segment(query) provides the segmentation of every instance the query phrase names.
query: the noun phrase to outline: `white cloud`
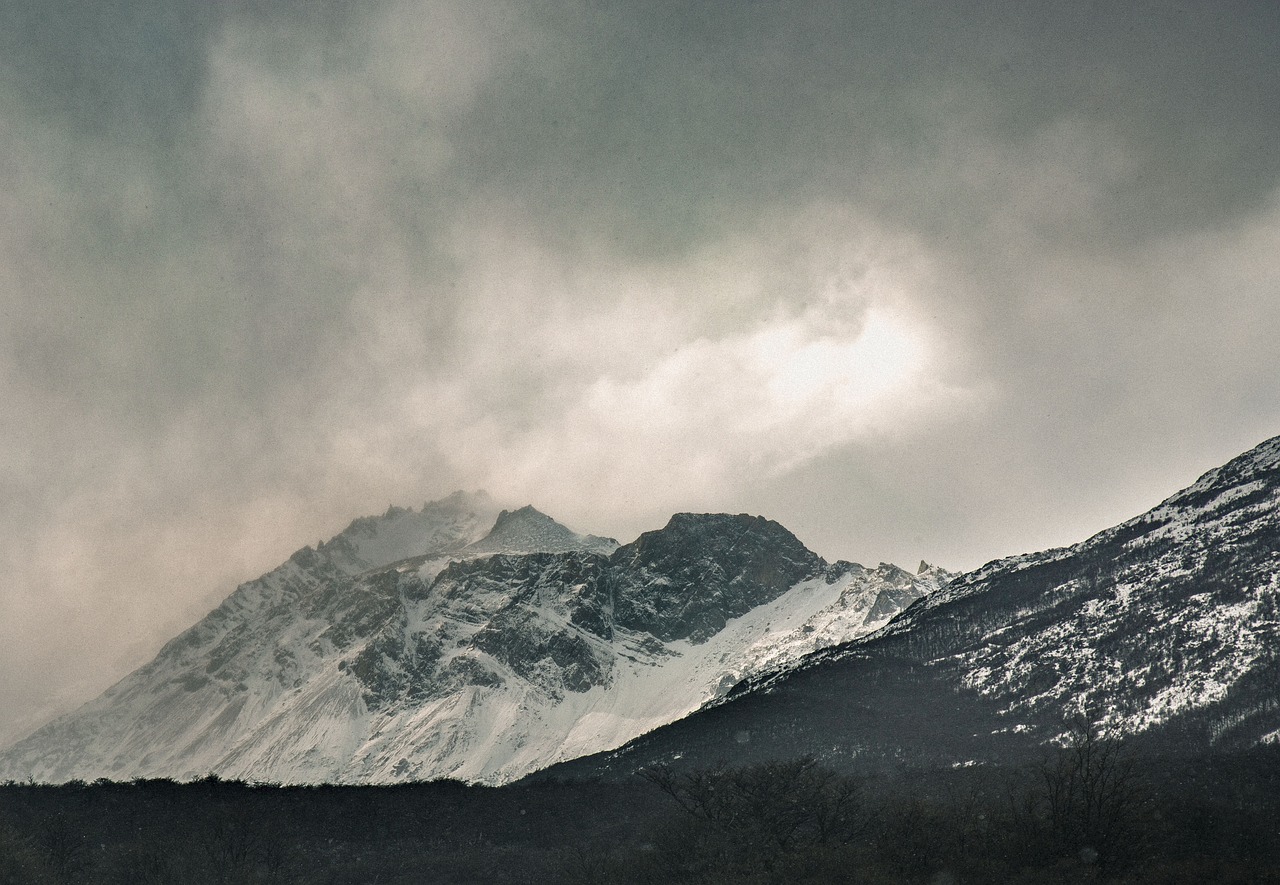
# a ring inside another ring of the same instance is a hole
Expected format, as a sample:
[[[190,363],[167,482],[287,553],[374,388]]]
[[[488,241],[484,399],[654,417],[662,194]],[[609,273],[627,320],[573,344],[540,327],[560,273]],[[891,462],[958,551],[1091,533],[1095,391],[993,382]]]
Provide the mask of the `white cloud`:
[[[674,262],[625,268],[543,252],[530,237],[487,229],[476,237],[486,248],[473,253],[472,302],[460,321],[458,360],[444,372],[420,376],[386,420],[432,442],[466,483],[488,486],[569,514],[712,506],[754,477],[776,476],[850,442],[910,436],[982,401],[983,393],[950,379],[936,331],[911,309],[915,287],[933,285],[925,257],[908,241],[826,208],[813,211]],[[727,305],[737,305],[733,321],[723,322]],[[717,313],[718,331],[704,315]]]
[[[1255,51],[1259,79],[1222,78],[1237,103],[1172,87],[1169,120],[1130,121],[1123,108],[1161,109],[1127,78],[1101,84],[1121,110],[1053,90],[987,81],[987,54],[957,67],[934,52],[896,88],[869,74],[904,51],[873,29],[832,29],[827,10],[785,14],[797,27],[773,34],[767,15],[745,31],[671,32],[670,10],[565,9],[496,2],[392,0],[333,17],[297,7],[216,14],[190,44],[170,35],[199,81],[152,108],[162,69],[108,52],[114,84],[80,76],[68,96],[64,54],[50,54],[31,81],[0,76],[0,160],[10,192],[0,207],[0,560],[10,587],[0,598],[0,714],[139,662],[219,595],[359,514],[475,485],[625,541],[678,509],[749,509],[779,519],[824,553],[976,565],[977,557],[1074,540],[1276,430],[1277,203],[1252,218],[1231,202],[1273,186],[1266,117],[1255,112],[1276,67]],[[1033,80],[1060,69],[1031,53]],[[1020,135],[998,134],[991,121],[1004,116]]]

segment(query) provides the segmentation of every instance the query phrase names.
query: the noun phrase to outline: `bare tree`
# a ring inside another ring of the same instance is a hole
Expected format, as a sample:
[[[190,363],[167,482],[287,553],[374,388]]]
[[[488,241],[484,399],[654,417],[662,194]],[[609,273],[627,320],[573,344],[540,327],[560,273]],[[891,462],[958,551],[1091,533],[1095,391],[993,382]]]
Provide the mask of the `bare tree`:
[[[664,766],[647,769],[641,775],[673,799],[681,809],[767,860],[808,846],[847,843],[864,831],[867,821],[858,782],[821,765],[811,757],[785,762],[768,762],[740,768],[724,768],[676,773]]]
[[[59,812],[46,820],[39,834],[38,842],[47,864],[59,881],[75,881],[87,863],[87,848],[84,835]]]
[[[1065,747],[1041,765],[1036,775],[1036,783],[1023,807],[1047,841],[1049,850],[1076,857],[1084,863],[1097,863],[1101,869],[1115,868],[1131,858],[1139,846],[1140,821],[1146,802],[1146,794],[1135,762],[1117,737],[1107,734],[1094,722],[1085,717],[1070,722]]]

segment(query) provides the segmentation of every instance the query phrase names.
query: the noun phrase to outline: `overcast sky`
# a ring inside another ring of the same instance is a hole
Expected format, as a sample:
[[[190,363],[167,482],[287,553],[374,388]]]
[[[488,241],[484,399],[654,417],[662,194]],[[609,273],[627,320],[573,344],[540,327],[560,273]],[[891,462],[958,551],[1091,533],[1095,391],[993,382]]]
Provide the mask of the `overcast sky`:
[[[753,512],[779,520],[824,557],[970,568],[995,557],[1073,542],[1137,513],[1280,429],[1280,4],[1262,2],[643,2],[0,0],[0,741],[105,688],[245,581],[363,515],[479,487],[516,506],[529,502],[575,528],[629,540],[680,510]]]

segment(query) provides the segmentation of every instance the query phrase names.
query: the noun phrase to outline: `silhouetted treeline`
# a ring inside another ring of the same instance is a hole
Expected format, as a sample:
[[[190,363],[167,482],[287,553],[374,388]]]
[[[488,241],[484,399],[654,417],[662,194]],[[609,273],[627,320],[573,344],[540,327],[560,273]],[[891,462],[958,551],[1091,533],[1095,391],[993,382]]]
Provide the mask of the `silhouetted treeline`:
[[[1007,769],[982,766],[870,778],[853,778],[808,759],[696,771],[655,768],[627,783],[534,783],[487,789],[448,782],[388,787],[273,787],[219,781],[0,786],[0,882],[27,883],[547,883],[997,882],[1280,883],[1280,748],[1272,746],[1229,755],[1173,760],[1131,757],[1123,748],[1086,731],[1036,765]]]

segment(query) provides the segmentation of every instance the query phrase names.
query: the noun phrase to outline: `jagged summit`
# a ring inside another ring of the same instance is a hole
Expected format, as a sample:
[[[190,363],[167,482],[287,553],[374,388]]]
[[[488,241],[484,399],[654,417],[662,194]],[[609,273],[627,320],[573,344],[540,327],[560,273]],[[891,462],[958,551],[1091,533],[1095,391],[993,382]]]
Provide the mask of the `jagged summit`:
[[[615,539],[575,533],[529,504],[515,511],[501,510],[487,536],[463,549],[462,554],[548,552],[589,551],[607,554],[613,552],[619,545]]]
[[[318,545],[314,551],[351,575],[415,556],[436,556],[456,551],[481,538],[496,517],[499,507],[486,492],[457,491],[442,499],[426,502],[420,510],[391,506],[382,516],[367,516],[356,519],[341,532],[328,541]],[[312,548],[303,548],[297,555],[304,555]]]

